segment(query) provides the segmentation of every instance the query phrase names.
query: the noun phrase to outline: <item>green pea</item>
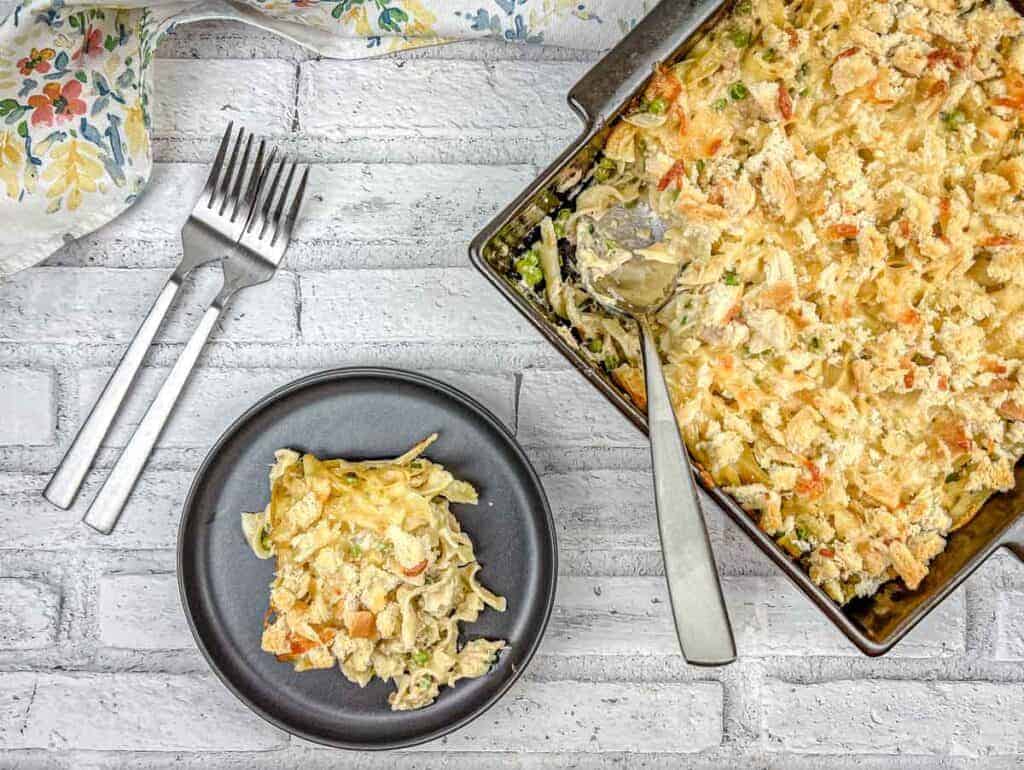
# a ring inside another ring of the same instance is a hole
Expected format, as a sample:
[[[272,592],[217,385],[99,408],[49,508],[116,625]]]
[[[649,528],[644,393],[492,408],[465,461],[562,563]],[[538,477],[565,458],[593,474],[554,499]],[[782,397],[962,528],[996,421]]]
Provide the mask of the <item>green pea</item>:
[[[958,130],[959,126],[966,122],[967,117],[963,110],[959,109],[959,108],[947,113],[941,113],[941,119],[949,130],[954,131]]]
[[[587,347],[591,352],[596,353],[600,353],[603,348],[603,341],[599,338],[594,338],[587,343]]]
[[[349,547],[350,554],[354,557],[358,558],[362,553],[362,548],[357,544],[351,543]]]
[[[413,661],[417,664],[422,666],[428,663],[430,659],[430,653],[421,650],[416,652],[412,655]]]
[[[604,361],[604,365],[606,369],[610,371],[615,369],[619,366],[621,362],[617,355],[611,353],[605,357]]]
[[[270,530],[269,525],[265,524],[260,532],[259,539],[260,545],[263,550],[270,550],[271,546],[270,537]]]
[[[359,481],[359,477],[356,473],[352,472],[348,472],[343,477],[345,482],[350,485],[356,485]]]
[[[597,181],[602,183],[608,181],[613,175],[616,167],[614,162],[607,158],[602,158],[595,170],[594,176]]]
[[[658,97],[649,102],[647,108],[648,112],[655,114],[664,114],[668,108],[668,103],[664,98]]]
[[[719,98],[712,103],[712,108],[717,111],[723,111],[727,107],[728,103],[727,99],[723,98]]]
[[[567,208],[563,208],[558,211],[556,218],[556,222],[563,223],[563,224],[571,217],[573,212]]]
[[[746,15],[752,13],[752,4],[751,0],[740,0],[735,7],[735,11],[737,14]]]
[[[763,51],[762,57],[767,63],[772,63],[778,60],[778,54],[775,48],[771,47]]]
[[[520,260],[516,262],[516,268],[523,280],[528,286],[532,288],[538,285],[543,279],[543,273],[541,269],[538,265],[530,263],[524,260]]]
[[[732,270],[729,270],[724,273],[723,278],[725,284],[731,286],[735,286],[739,285],[740,281],[738,276],[736,272]]]
[[[737,101],[746,99],[749,95],[749,92],[746,86],[741,82],[735,82],[729,86],[728,91],[729,95],[733,100]]]
[[[730,39],[737,48],[746,48],[750,43],[751,37],[748,31],[737,28],[734,28],[728,34]]]

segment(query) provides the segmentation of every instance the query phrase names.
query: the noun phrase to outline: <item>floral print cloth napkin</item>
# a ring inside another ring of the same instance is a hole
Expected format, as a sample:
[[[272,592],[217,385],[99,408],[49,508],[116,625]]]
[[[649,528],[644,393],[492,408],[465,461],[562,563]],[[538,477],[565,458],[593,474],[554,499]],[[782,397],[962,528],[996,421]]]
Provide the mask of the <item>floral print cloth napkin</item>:
[[[153,52],[161,37],[177,24],[211,18],[235,18],[281,34],[331,57],[359,58],[402,49],[479,37],[592,49],[611,47],[646,11],[653,0],[259,0],[183,2],[121,0],[109,6],[93,5],[98,0],[23,0],[0,21],[0,279],[44,259],[65,242],[96,229],[123,211],[142,193],[150,176]]]

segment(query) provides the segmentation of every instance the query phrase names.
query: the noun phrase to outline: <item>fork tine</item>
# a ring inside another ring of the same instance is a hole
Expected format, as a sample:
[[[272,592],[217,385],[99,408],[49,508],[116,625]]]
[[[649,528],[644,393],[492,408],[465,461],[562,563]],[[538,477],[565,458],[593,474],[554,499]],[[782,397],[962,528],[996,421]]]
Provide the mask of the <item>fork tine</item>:
[[[233,178],[236,171],[238,158],[246,133],[244,128],[240,127],[224,174],[221,178],[214,201],[213,206],[217,208],[220,215],[223,215],[226,208]]]
[[[264,156],[266,148],[266,141],[261,139],[256,156],[244,195],[239,199],[232,217],[233,223],[240,213],[244,213],[246,223],[252,214],[253,205],[265,176],[265,165]],[[272,162],[277,149],[272,149],[268,162]]]
[[[273,230],[269,239],[272,246],[276,240],[280,229],[281,218],[289,194],[297,166],[293,160],[289,169],[288,175],[278,198],[278,203],[271,222]]]
[[[250,133],[246,142],[243,154],[234,179],[234,184],[230,196],[225,202],[231,206],[231,212],[230,221],[234,221],[239,211],[239,205],[240,195],[248,170],[248,163],[254,139],[254,135]]]
[[[259,178],[256,182],[255,188],[251,190],[252,200],[246,221],[243,227],[243,234],[252,233],[255,228],[262,225],[262,217],[261,212],[267,193],[269,179],[274,165],[277,160],[277,149],[275,146],[271,151],[261,170]]]
[[[260,210],[266,194],[268,180],[277,155],[277,147],[271,149],[266,162],[261,166],[258,178],[254,179],[247,194],[251,201],[242,230],[243,235],[251,233],[256,225],[261,221]]]
[[[286,163],[286,159],[282,157],[277,166],[277,170],[272,182],[267,187],[259,208],[258,219],[252,224],[252,230],[256,230],[256,237],[262,240],[265,234],[270,218],[270,213],[275,193],[279,186],[280,180]]]
[[[230,121],[224,133],[203,190],[202,197],[209,196],[208,205],[212,205],[213,198],[212,193],[216,186],[219,173],[230,141],[233,128],[233,121]]]
[[[304,166],[301,178],[290,208],[286,216],[282,225],[275,236],[275,241],[277,235],[283,236],[286,241],[290,239],[292,230],[303,201],[310,169],[308,164]]]

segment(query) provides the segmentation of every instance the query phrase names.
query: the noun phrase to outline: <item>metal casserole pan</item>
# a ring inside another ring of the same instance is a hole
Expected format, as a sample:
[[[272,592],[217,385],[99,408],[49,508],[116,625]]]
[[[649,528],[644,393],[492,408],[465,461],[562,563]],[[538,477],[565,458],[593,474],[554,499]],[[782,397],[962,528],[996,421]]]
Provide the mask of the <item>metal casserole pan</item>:
[[[555,161],[475,238],[470,247],[471,262],[565,357],[635,425],[646,432],[646,417],[607,375],[584,359],[565,323],[519,289],[511,263],[541,219],[574,195],[577,181],[603,147],[607,127],[642,90],[657,63],[677,61],[725,12],[727,3],[722,0],[664,0],[569,91],[568,103],[584,122],[584,131]],[[873,596],[839,607],[805,572],[733,499],[717,488],[707,488],[711,497],[804,594],[867,656],[884,655],[996,550],[1006,546],[1024,561],[1024,466],[1018,464],[1015,490],[992,497],[971,521],[948,538],[947,549],[932,562],[929,575],[917,590],[911,592],[894,580]]]

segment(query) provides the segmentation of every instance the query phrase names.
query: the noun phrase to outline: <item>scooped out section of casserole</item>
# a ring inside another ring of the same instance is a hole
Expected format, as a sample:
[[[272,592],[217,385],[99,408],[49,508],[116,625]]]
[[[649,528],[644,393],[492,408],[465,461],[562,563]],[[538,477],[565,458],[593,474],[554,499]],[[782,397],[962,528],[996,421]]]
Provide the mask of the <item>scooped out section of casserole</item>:
[[[523,287],[562,318],[586,357],[605,368],[640,407],[645,406],[638,340],[630,323],[609,315],[587,295],[580,282],[577,262],[593,261],[593,221],[619,205],[650,205],[667,227],[654,249],[686,262],[675,297],[658,313],[659,343],[681,432],[705,473],[746,508],[838,603],[871,594],[892,578],[916,589],[951,531],[967,522],[990,495],[1014,485],[1013,468],[1024,451],[1024,23],[1005,1],[879,0],[740,0],[682,61],[655,73],[641,99],[612,127],[602,155],[570,207],[541,222],[538,240],[514,263]],[[692,250],[694,232],[710,248]]]

